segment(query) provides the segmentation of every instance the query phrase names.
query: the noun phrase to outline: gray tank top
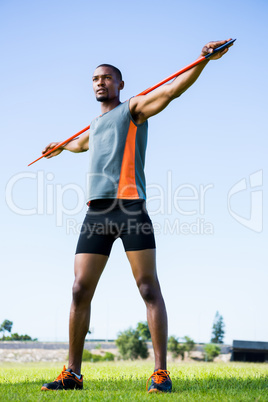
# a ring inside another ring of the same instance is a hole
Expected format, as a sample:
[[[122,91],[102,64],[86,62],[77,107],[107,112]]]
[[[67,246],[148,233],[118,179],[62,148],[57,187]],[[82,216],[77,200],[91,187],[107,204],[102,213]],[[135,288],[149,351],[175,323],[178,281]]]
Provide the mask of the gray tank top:
[[[91,124],[89,138],[89,167],[87,197],[88,202],[95,199],[119,198],[122,199],[146,199],[146,187],[144,171],[146,144],[147,145],[148,122],[139,125],[135,123],[129,110],[129,101],[120,104],[112,110],[94,119]]]

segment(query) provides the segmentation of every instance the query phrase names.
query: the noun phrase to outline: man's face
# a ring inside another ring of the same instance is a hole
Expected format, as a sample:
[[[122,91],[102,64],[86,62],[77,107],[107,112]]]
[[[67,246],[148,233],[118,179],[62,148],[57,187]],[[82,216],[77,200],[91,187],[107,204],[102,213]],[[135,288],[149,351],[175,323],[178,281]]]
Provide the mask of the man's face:
[[[95,71],[93,75],[93,89],[96,96],[97,101],[102,102],[108,101],[113,99],[119,97],[119,91],[123,88],[124,84],[122,80],[121,82],[112,68],[101,66],[103,67],[98,67]]]

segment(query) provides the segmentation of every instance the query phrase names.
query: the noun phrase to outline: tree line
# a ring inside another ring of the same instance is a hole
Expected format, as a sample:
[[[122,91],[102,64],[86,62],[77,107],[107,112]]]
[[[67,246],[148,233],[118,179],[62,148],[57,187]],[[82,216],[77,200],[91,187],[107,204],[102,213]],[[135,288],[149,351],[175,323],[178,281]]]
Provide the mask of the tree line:
[[[145,359],[149,356],[147,342],[151,340],[151,336],[147,322],[139,322],[135,329],[130,328],[119,333],[116,342],[119,354],[119,358],[132,360],[140,358]],[[219,355],[221,350],[219,344],[223,344],[224,334],[225,334],[223,317],[217,311],[213,322],[211,340],[209,343],[204,346],[205,361],[213,361],[215,357]],[[194,340],[188,336],[184,336],[181,343],[178,338],[172,335],[168,339],[167,349],[171,354],[173,358],[181,357],[181,359],[185,359],[185,353],[187,352],[189,357],[196,346]],[[12,333],[13,322],[7,319],[3,321],[0,327],[0,332],[2,332],[2,337],[0,341],[37,341],[37,338],[32,339],[28,334],[20,335],[17,333]],[[98,361],[102,359],[104,360],[113,360],[112,354],[107,354],[102,358],[98,355],[88,354],[86,350],[84,350],[83,360]],[[6,332],[11,335],[6,336]]]
[[[143,359],[147,358],[149,354],[147,344],[146,342],[152,340],[147,322],[138,322],[136,329],[129,329],[118,334],[118,338],[116,340],[116,344],[118,348],[119,354],[122,359],[129,359],[133,360],[139,358],[139,357]],[[217,310],[213,323],[211,339],[210,343],[209,343],[204,346],[204,359],[207,361],[213,361],[215,357],[219,355],[221,350],[220,346],[217,344],[223,344],[224,334],[225,333],[224,329],[225,325],[222,317]],[[181,357],[181,359],[185,359],[185,353],[187,352],[190,357],[193,350],[194,350],[196,345],[193,339],[188,336],[184,336],[181,343],[178,337],[170,336],[168,339],[168,344],[167,348],[173,358]]]
[[[37,341],[37,338],[32,339],[29,335],[25,334],[26,335],[20,335],[17,333],[11,333],[12,331],[13,322],[7,319],[3,321],[0,327],[0,332],[2,332],[2,338],[0,338],[0,341]],[[5,336],[6,332],[10,334],[11,335]]]

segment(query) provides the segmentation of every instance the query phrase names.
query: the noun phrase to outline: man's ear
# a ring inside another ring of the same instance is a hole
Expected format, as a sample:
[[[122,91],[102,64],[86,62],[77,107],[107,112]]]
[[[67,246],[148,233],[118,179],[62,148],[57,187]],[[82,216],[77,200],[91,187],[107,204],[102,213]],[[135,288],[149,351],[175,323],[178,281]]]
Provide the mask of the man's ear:
[[[119,90],[122,90],[124,87],[124,81],[121,81],[119,85]]]

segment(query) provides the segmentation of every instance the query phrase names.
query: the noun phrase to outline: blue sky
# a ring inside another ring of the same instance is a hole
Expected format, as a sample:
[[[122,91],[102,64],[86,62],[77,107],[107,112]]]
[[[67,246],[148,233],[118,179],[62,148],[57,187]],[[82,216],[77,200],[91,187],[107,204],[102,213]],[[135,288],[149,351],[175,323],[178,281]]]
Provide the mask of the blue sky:
[[[121,69],[126,84],[120,100],[125,100],[147,88],[195,60],[206,43],[211,40],[237,38],[236,43],[221,60],[210,62],[195,85],[160,114],[150,119],[146,166],[148,206],[156,231],[158,272],[169,315],[169,335],[190,336],[197,342],[209,342],[214,315],[218,310],[226,323],[225,343],[231,343],[235,339],[268,341],[267,304],[267,122],[267,57],[266,46],[268,5],[266,1],[169,1],[137,1],[133,4],[123,1],[22,1],[2,0],[0,4],[1,64],[1,186],[3,190],[1,200],[1,245],[0,320],[9,319],[14,322],[13,331],[28,334],[41,340],[68,340],[68,319],[73,277],[73,259],[80,226],[86,212],[84,199],[88,154],[63,153],[57,158],[40,161],[27,168],[49,142],[64,140],[88,125],[100,112],[100,106],[95,100],[91,87],[91,75],[99,63],[112,63]],[[139,295],[120,241],[115,244],[93,301],[91,326],[94,338],[115,338],[118,332],[146,319],[145,308]]]

